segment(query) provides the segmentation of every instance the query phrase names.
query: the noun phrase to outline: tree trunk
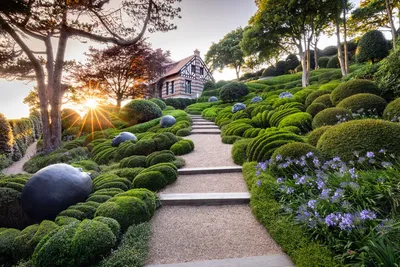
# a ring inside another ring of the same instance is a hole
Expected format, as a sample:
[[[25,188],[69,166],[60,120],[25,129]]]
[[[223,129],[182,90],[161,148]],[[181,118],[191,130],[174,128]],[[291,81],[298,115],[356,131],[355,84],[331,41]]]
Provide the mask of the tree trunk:
[[[391,8],[389,0],[385,0],[386,9],[389,20],[391,31],[393,46],[393,50],[397,49],[396,48],[397,33],[396,30],[393,18],[393,15],[392,8]]]
[[[117,100],[117,106],[120,110],[122,102],[122,98],[121,97],[117,97],[116,102]]]
[[[236,67],[235,68],[236,75],[237,77],[238,82],[240,78],[240,66],[238,66]]]
[[[343,77],[346,76],[345,68],[344,63],[343,53],[341,48],[340,31],[340,11],[337,12],[336,21],[336,29],[337,41],[338,57],[342,74]]]
[[[349,66],[347,43],[347,31],[346,18],[346,14],[347,0],[343,0],[343,18],[344,36],[344,68],[345,74],[346,76],[349,72],[348,66]]]
[[[318,50],[317,46],[318,42],[318,37],[316,37],[315,40],[314,53],[315,69],[315,70],[319,69],[318,58]]]
[[[297,45],[298,47],[299,53],[302,69],[302,87],[306,87],[308,86],[307,71],[307,63],[306,54],[303,50],[302,43],[301,45],[302,41],[303,40],[299,39],[299,44]]]

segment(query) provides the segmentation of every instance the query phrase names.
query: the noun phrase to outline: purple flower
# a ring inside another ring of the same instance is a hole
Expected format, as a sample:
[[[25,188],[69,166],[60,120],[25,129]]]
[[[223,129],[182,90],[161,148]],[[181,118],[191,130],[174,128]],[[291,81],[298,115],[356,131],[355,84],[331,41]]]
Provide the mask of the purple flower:
[[[376,213],[372,211],[368,210],[364,210],[359,213],[359,216],[361,220],[372,220],[376,218]]]
[[[309,207],[314,210],[315,209],[316,201],[317,200],[312,200],[308,201],[308,205],[307,203],[308,207]]]
[[[393,164],[389,162],[381,162],[381,165],[385,168],[389,168],[393,166]]]
[[[350,170],[349,168],[349,173],[351,174],[351,178],[356,179],[354,178],[358,178],[358,174],[357,176],[355,168],[351,168]]]
[[[326,189],[323,189],[320,195],[320,198],[323,199],[328,199],[329,197],[329,195],[331,191],[332,190],[328,188],[324,188]]]
[[[308,158],[312,157],[314,154],[314,153],[310,151],[310,152],[307,153],[306,156]]]
[[[276,157],[276,161],[281,161],[282,160],[282,156],[281,155],[277,155]]]
[[[358,190],[360,187],[358,183],[354,182],[350,182],[349,181],[348,186],[354,190]]]
[[[277,183],[283,183],[284,182],[284,178],[280,177],[277,178]]]
[[[256,183],[258,187],[260,187],[262,183],[261,179],[259,179]]]
[[[376,155],[372,152],[367,152],[366,155],[367,158],[374,158],[375,156]]]
[[[349,213],[345,213],[339,217],[341,221],[340,220],[339,226],[341,230],[350,230],[354,227],[353,220],[353,215]]]
[[[386,152],[385,149],[380,149],[378,153],[385,153]]]
[[[339,218],[336,213],[332,213],[328,215],[327,215],[325,219],[325,223],[329,226],[336,226],[339,219]]]
[[[325,187],[325,185],[324,181],[320,180],[317,181],[317,186],[320,191],[323,187]]]
[[[317,168],[320,166],[320,160],[319,162],[318,158],[314,158],[313,161],[314,166]]]
[[[334,202],[335,202],[341,199],[344,195],[344,190],[340,189],[338,189],[333,193],[335,194],[331,197],[331,201]]]

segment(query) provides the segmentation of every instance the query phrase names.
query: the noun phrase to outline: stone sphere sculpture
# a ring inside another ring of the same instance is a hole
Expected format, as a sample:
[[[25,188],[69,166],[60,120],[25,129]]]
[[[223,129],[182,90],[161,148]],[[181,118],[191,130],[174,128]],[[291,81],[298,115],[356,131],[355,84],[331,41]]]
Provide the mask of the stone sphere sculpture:
[[[162,118],[160,121],[160,127],[163,128],[167,128],[172,126],[176,123],[176,119],[172,116],[171,115],[167,115],[163,117]]]
[[[41,169],[28,180],[23,189],[21,197],[22,208],[29,216],[35,220],[40,221],[46,219],[53,220],[60,212],[77,203],[85,201],[90,193],[92,192],[92,181],[88,173],[84,172],[80,169],[67,164],[54,164]]]
[[[218,98],[214,96],[211,96],[208,100],[208,102],[214,102],[218,101]]]
[[[111,146],[116,147],[117,147],[122,143],[129,140],[137,141],[138,140],[136,136],[132,133],[128,132],[121,132],[119,135],[115,136],[112,140]]]
[[[242,103],[236,103],[232,108],[232,112],[235,113],[241,110],[244,110],[246,107],[246,105]]]
[[[251,103],[255,103],[260,102],[263,100],[260,96],[256,96],[252,98]]]

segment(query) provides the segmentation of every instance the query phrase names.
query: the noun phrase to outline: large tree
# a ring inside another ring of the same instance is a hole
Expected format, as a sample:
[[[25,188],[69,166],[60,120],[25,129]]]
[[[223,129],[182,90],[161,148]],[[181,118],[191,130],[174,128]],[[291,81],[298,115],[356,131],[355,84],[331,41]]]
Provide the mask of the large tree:
[[[179,14],[180,9],[172,5],[179,0],[126,0],[114,1],[111,6],[110,0],[10,0],[0,2],[0,28],[1,62],[9,65],[13,62],[17,62],[22,58],[29,63],[34,73],[39,94],[40,108],[43,125],[43,150],[51,151],[59,147],[61,143],[61,105],[64,92],[61,87],[63,75],[64,59],[69,39],[74,38],[88,39],[94,41],[124,46],[134,44],[140,41],[147,30],[151,32],[158,31],[167,31],[177,28],[170,21]],[[39,48],[32,50],[33,45]],[[8,74],[3,68],[3,74]]]
[[[242,39],[243,33],[243,28],[239,28],[229,33],[222,39],[217,43],[213,43],[208,51],[205,56],[205,62],[210,66],[213,71],[217,69],[221,70],[226,67],[233,68],[236,73],[237,79],[239,79],[241,69],[245,63],[244,55],[239,44]]]
[[[296,1],[288,0],[277,1],[273,0],[261,0],[257,2],[258,7],[258,11],[250,20],[251,27],[247,31],[242,45],[245,51],[252,52],[257,50],[266,56],[270,56],[277,51],[282,51],[288,47],[290,48],[295,47],[298,51],[303,69],[302,82],[303,86],[309,86],[309,77],[311,65],[310,61],[311,57],[310,53],[311,43],[315,36],[316,32],[322,25],[330,20],[332,16],[331,6],[334,0],[300,0]],[[272,48],[273,53],[270,52]]]
[[[101,88],[101,91],[109,97],[116,100],[117,107],[120,108],[122,101],[131,98],[143,97],[147,93],[145,83],[149,82],[155,77],[159,76],[163,63],[166,63],[170,52],[164,52],[159,49],[154,51],[146,42],[140,42],[135,44],[127,46],[115,46],[103,49],[90,48],[88,55],[88,60],[86,64],[80,64],[75,70],[73,75],[77,82],[81,84],[81,87],[91,89],[90,87],[95,86]]]

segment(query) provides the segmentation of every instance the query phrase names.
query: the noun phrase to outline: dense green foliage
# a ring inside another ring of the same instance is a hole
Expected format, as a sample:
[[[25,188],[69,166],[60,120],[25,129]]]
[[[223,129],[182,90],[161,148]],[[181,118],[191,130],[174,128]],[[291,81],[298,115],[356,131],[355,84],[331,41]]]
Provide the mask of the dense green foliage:
[[[248,94],[249,92],[248,88],[245,84],[232,82],[232,83],[227,84],[222,87],[220,93],[220,99],[225,102],[230,102],[237,101],[242,97]]]
[[[365,94],[357,94],[349,97],[341,101],[337,106],[339,108],[343,108],[348,109],[352,111],[352,113],[357,113],[365,115],[382,115],[387,103],[382,97],[372,94],[363,93]]]
[[[350,96],[357,94],[363,93],[367,93],[379,95],[380,91],[373,81],[354,79],[356,80],[352,80],[342,83],[333,90],[331,94],[331,99],[333,104],[336,105],[344,99]]]
[[[389,47],[388,42],[382,32],[377,30],[373,30],[364,34],[358,43],[357,51],[356,52],[356,57],[358,62],[363,62],[368,61],[372,63],[381,60],[387,56],[389,52]]]
[[[120,114],[120,118],[125,121],[131,125],[135,125],[139,123],[145,122],[161,117],[162,113],[160,107],[154,103],[150,101],[146,100],[133,100],[121,108]]]

